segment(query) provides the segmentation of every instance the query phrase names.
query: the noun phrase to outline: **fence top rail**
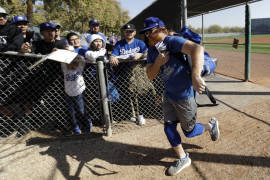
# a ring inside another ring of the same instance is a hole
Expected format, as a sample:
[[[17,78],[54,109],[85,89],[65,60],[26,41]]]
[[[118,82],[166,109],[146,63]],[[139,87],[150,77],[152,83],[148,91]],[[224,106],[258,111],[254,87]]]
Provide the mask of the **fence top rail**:
[[[46,55],[37,54],[29,53],[23,53],[12,51],[8,51],[4,52],[0,52],[0,54],[13,55],[18,56],[31,57],[38,58],[42,58],[46,56]]]
[[[21,56],[26,57],[39,58],[41,59],[46,57],[47,55],[36,54],[30,53],[24,53],[12,51],[8,51],[4,52],[0,52],[0,56],[1,54],[4,55],[8,55]],[[147,59],[148,58],[144,58],[136,60],[132,59],[118,59],[120,63],[131,62],[135,62],[146,61]],[[96,62],[87,62],[91,64],[96,64]],[[109,63],[109,61],[105,61],[104,63]]]
[[[146,61],[147,59],[148,58],[144,58],[136,60],[132,59],[118,59],[120,63],[129,62],[143,61]]]

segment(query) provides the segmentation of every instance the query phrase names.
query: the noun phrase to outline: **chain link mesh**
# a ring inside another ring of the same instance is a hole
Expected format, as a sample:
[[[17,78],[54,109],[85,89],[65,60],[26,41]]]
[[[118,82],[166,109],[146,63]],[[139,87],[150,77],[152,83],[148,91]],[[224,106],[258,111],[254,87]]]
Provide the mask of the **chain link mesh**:
[[[55,134],[55,132],[61,132],[61,134],[69,134],[73,129],[65,98],[63,74],[61,71],[60,63],[48,60],[29,71],[28,68],[41,58],[34,57],[26,57],[1,53],[0,60],[0,139],[13,139],[24,136],[31,131],[47,134]],[[136,117],[139,115],[143,115],[145,119],[162,119],[162,113],[161,106],[158,101],[162,96],[162,86],[159,79],[153,81],[149,81],[146,75],[145,68],[146,64],[144,60],[139,62],[120,63],[118,67],[111,68],[107,63],[104,74],[107,79],[107,83],[113,84],[121,98],[116,101],[111,100],[109,107],[112,121],[114,126],[113,131],[119,132],[119,124],[124,124],[132,117]],[[84,94],[85,107],[95,126],[102,125],[104,122],[102,106],[102,102],[100,99],[100,94],[96,64],[86,64],[83,75],[86,86]],[[86,128],[86,122],[81,121],[81,127]],[[78,117],[79,121],[82,118]]]
[[[157,102],[162,96],[163,87],[162,87],[160,79],[156,79],[155,81],[149,81],[149,80],[146,74],[146,61],[138,61],[136,62],[125,62],[121,63],[116,67],[109,71],[109,79],[113,82],[117,89],[120,95],[120,100],[115,103],[112,103],[112,117],[114,121],[130,120],[131,116],[137,118],[139,115],[143,115],[147,119],[162,119],[161,102]]]

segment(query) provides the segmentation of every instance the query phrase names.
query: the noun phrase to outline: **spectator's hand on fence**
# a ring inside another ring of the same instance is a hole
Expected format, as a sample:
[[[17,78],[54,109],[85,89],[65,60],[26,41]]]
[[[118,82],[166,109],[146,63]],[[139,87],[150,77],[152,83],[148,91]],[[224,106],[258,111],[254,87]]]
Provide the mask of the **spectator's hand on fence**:
[[[133,60],[137,60],[141,58],[142,56],[142,54],[140,53],[136,53],[135,55],[134,53]]]
[[[206,84],[205,82],[200,75],[192,75],[192,83],[194,90],[201,94],[203,90],[204,92]]]
[[[26,42],[24,43],[23,43],[21,47],[20,52],[25,53],[30,53],[31,51],[31,44],[27,42]]]
[[[155,63],[158,63],[159,66],[161,66],[167,63],[169,59],[169,52],[164,52],[166,53],[159,53],[159,55],[158,55],[156,60]]]
[[[110,62],[112,66],[118,66],[119,62],[119,61],[116,57],[112,56],[110,58]]]
[[[160,106],[163,102],[163,96],[161,95],[156,95],[155,98],[155,102],[156,106]]]

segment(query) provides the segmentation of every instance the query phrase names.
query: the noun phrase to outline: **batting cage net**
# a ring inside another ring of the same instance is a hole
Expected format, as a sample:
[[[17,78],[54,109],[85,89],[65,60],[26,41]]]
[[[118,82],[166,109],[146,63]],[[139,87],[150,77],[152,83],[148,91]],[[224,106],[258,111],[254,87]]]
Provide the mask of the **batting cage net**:
[[[44,56],[31,54],[21,56],[23,54],[12,52],[0,53],[0,127],[0,140],[10,140],[20,138],[30,133],[34,136],[34,132],[49,135],[73,135],[74,126],[71,119],[71,114],[66,96],[64,81],[63,68],[59,62],[47,60],[29,71],[29,67],[35,63]],[[146,64],[145,60],[133,62],[122,62],[116,67],[111,67],[108,62],[102,62],[102,72],[100,72],[99,63],[91,64],[87,62],[83,68],[83,76],[86,88],[83,93],[84,97],[85,109],[93,123],[94,127],[104,128],[106,126],[112,126],[112,132],[117,132],[116,128],[122,123],[129,122],[135,127],[138,117],[148,119],[155,119],[162,120],[161,100],[163,88],[159,79],[153,81],[149,81],[145,72]],[[105,118],[104,114],[106,105],[102,96],[102,90],[106,92],[108,102],[109,118]],[[88,124],[83,118],[76,114],[78,120],[83,134]],[[105,80],[105,86],[101,85],[101,79]],[[105,123],[108,119],[111,123]]]

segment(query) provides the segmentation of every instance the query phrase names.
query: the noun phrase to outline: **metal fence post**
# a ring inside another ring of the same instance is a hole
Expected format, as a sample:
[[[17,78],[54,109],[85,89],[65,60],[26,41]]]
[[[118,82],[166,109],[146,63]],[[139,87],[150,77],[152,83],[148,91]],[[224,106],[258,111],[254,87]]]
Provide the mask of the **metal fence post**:
[[[202,42],[202,46],[204,46],[204,40],[205,42],[204,35],[204,14],[201,15],[202,19],[202,28],[201,26],[202,30],[201,28],[202,37],[202,41],[200,42]]]
[[[250,3],[246,2],[245,13],[246,13],[245,18],[245,81],[248,81],[250,78],[250,51],[251,47],[250,43],[251,45],[250,39],[251,41],[251,25],[250,21],[251,23],[250,16],[250,9],[249,4]]]
[[[99,79],[99,84],[100,88],[103,111],[103,116],[105,120],[106,128],[106,135],[110,137],[111,135],[112,137],[112,131],[110,117],[109,105],[108,100],[107,93],[106,88],[107,90],[106,83],[104,72],[104,57],[99,57],[97,60],[97,67]]]
[[[183,0],[181,1],[181,5],[182,9],[181,7],[182,13],[182,27],[186,26],[187,24],[187,0]]]

